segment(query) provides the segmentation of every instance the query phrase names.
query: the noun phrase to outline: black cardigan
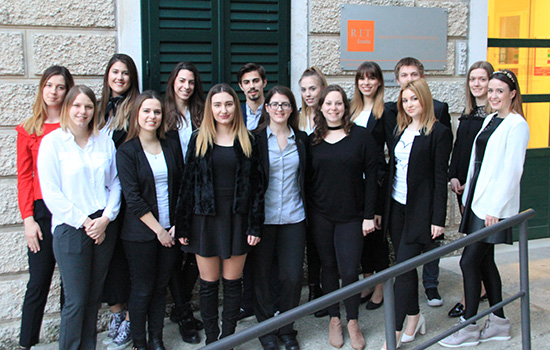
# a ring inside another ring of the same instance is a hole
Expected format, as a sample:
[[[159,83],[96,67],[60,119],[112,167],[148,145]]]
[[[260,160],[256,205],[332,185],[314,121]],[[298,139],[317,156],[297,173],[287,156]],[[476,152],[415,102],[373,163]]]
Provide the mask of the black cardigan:
[[[407,243],[419,243],[426,244],[431,241],[431,225],[445,226],[447,203],[447,168],[452,145],[452,134],[450,130],[437,121],[433,127],[432,132],[428,135],[422,133],[414,138],[408,164],[407,179],[407,202],[405,210],[405,217],[403,231],[403,236],[407,238]],[[390,152],[390,158],[388,184],[386,188],[386,195],[384,217],[391,218],[392,190],[395,172],[395,147],[391,147]],[[390,220],[384,220],[384,232],[386,232]],[[400,140],[401,135],[395,139]]]
[[[176,237],[189,237],[193,215],[216,215],[212,158],[212,146],[208,149],[204,157],[196,157],[196,143],[198,132],[193,132],[187,151],[185,169],[177,206]],[[234,145],[237,161],[235,180],[235,190],[233,206],[233,213],[244,214],[248,216],[248,228],[246,234],[260,237],[264,221],[264,184],[262,172],[259,162],[259,150],[254,138],[250,135],[250,140],[252,144],[252,155],[249,159],[244,154],[237,139],[235,139]]]
[[[121,238],[125,240],[143,242],[152,240],[157,238],[156,234],[144,223],[139,219],[150,211],[157,220],[159,216],[156,189],[153,173],[143,149],[140,141],[137,137],[128,141],[119,147],[116,156],[118,173],[126,205],[124,209],[124,215]],[[183,172],[183,165],[180,145],[174,140],[168,138],[160,141],[168,169],[168,181],[170,224],[174,225],[176,221],[175,214],[176,205]]]
[[[296,137],[296,142],[299,158],[298,180],[299,182],[302,200],[305,209],[306,203],[305,180],[306,172],[306,164],[307,160],[306,155],[306,149],[309,142],[308,136],[305,132],[293,129]],[[254,132],[258,144],[260,159],[260,163],[262,167],[262,172],[264,176],[264,190],[267,190],[269,179],[269,153],[267,139],[267,133],[266,129]]]

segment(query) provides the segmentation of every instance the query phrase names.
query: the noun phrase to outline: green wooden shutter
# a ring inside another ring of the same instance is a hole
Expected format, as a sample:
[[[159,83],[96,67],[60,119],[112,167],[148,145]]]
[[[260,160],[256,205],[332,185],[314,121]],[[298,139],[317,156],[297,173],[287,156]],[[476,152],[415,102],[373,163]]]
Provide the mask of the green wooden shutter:
[[[290,37],[290,0],[284,0],[238,1],[204,0],[181,1],[173,0],[143,0],[142,5],[143,36],[144,88],[151,88],[163,92],[166,88],[166,81],[175,64],[181,61],[193,62],[200,71],[205,90],[215,83],[222,82],[230,83],[239,92],[236,73],[242,65],[248,62],[253,62],[263,65],[267,72],[269,87],[278,84],[289,85]]]

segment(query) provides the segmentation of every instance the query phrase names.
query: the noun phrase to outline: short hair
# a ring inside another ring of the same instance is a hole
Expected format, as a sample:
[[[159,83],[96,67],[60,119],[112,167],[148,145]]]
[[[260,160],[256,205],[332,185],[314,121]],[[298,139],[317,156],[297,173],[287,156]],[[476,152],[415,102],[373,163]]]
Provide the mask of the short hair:
[[[397,129],[398,133],[402,133],[408,125],[412,122],[412,118],[407,115],[403,107],[402,98],[403,92],[406,90],[411,90],[417,97],[423,109],[420,119],[420,123],[422,126],[420,131],[426,135],[430,134],[436,121],[434,112],[433,99],[430,89],[425,79],[419,79],[410,82],[400,90],[397,106],[398,108],[397,125]]]
[[[238,83],[241,84],[241,81],[244,74],[251,72],[257,71],[259,74],[263,82],[264,81],[265,82],[267,78],[266,76],[266,72],[263,66],[259,65],[255,63],[246,63],[246,64],[242,66],[239,70],[237,74]]]
[[[346,94],[342,87],[338,85],[334,84],[326,87],[322,92],[320,96],[319,103],[316,109],[316,113],[314,119],[316,127],[315,127],[313,140],[312,144],[315,145],[321,142],[326,135],[328,131],[328,125],[324,116],[322,112],[322,106],[328,94],[332,92],[339,92],[342,98],[345,107],[344,111],[344,115],[342,117],[343,128],[346,134],[349,134],[353,123],[351,120],[350,109],[350,104]]]
[[[398,78],[400,69],[404,66],[414,66],[418,68],[421,78],[425,77],[424,76],[424,67],[422,63],[417,59],[412,57],[406,57],[399,60],[394,69],[394,73],[397,80]]]
[[[511,110],[516,113],[519,114],[525,118],[525,117],[522,105],[522,97],[517,77],[511,70],[500,70],[495,72],[490,76],[489,80],[497,79],[507,84],[511,91],[515,90],[516,93],[511,103]]]
[[[288,98],[291,105],[292,111],[286,123],[293,129],[298,130],[298,126],[299,114],[297,107],[296,102],[294,95],[290,89],[284,86],[277,85],[269,90],[265,97],[265,105],[262,109],[262,113],[259,122],[259,124],[256,130],[263,130],[269,125],[270,121],[270,117],[266,107],[271,101],[272,97],[276,94],[280,94],[285,96]]]
[[[70,110],[74,102],[78,95],[83,94],[87,96],[91,100],[94,109],[92,119],[88,124],[88,128],[94,135],[98,135],[98,115],[97,100],[95,94],[88,86],[82,85],[76,85],[70,89],[66,96],[62,106],[60,118],[60,125],[63,130],[67,131],[69,124],[69,116]]]
[[[42,75],[38,87],[38,91],[33,104],[33,115],[22,123],[23,127],[29,135],[35,134],[38,136],[42,135],[44,122],[47,117],[47,107],[43,97],[43,91],[46,84],[51,77],[57,75],[61,75],[64,79],[65,83],[66,93],[74,86],[74,81],[72,76],[67,67],[55,65],[46,69]]]
[[[130,118],[128,135],[126,141],[139,136],[141,128],[139,124],[139,112],[142,105],[145,100],[152,99],[159,101],[161,108],[161,121],[156,133],[159,139],[164,139],[166,131],[166,117],[164,111],[164,105],[162,99],[159,94],[155,91],[151,90],[147,90],[138,95],[135,101],[131,111]]]
[[[470,67],[467,73],[466,82],[466,101],[465,114],[469,115],[475,110],[476,106],[476,100],[471,91],[469,85],[470,76],[473,70],[478,69],[482,69],[486,71],[488,79],[493,74],[494,70],[493,66],[489,62],[485,61],[477,61]],[[491,112],[490,104],[488,102],[485,107],[486,112]]]

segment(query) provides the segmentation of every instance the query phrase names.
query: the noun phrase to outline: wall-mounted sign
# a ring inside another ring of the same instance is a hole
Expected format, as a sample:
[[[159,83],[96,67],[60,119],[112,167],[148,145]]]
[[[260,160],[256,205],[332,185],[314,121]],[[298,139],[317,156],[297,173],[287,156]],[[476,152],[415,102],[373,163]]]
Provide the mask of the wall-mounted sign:
[[[420,60],[427,70],[441,70],[445,69],[447,58],[447,10],[438,8],[404,7],[364,5],[342,5],[341,18],[341,64],[343,70],[355,70],[363,61],[376,61],[383,70],[392,70],[397,62],[404,57],[414,57]]]

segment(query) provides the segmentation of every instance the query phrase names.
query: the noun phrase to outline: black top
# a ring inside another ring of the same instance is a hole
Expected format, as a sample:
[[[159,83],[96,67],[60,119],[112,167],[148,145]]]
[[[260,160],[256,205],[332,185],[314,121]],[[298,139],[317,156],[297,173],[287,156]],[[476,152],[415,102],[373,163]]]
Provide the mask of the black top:
[[[483,130],[479,135],[476,141],[475,166],[476,171],[480,167],[483,160],[487,144],[490,137],[504,119],[500,118],[495,115],[489,122]]]
[[[121,235],[122,239],[141,242],[156,239],[156,234],[139,219],[150,211],[158,221],[158,206],[154,175],[138,137],[136,137],[123,144],[116,152],[117,170],[126,204],[124,208],[123,223]],[[170,222],[173,226],[176,221],[176,205],[183,172],[183,164],[180,145],[174,139],[169,138],[160,141],[168,169],[168,184],[169,202]]]
[[[237,164],[237,160],[233,146],[222,146],[215,144],[212,151],[212,161],[214,180],[214,189],[232,189],[235,185],[235,176]]]
[[[481,128],[487,113],[484,106],[477,106],[470,115],[463,113],[459,119],[460,123],[457,130],[449,171],[448,179],[457,178],[463,185],[466,181],[467,173],[474,140]]]
[[[377,147],[373,138],[365,128],[353,125],[349,134],[341,140],[333,144],[324,141],[312,146],[312,138],[314,134],[310,135],[310,142],[307,154],[308,163],[307,167],[308,171],[307,194],[309,208],[313,209],[329,219],[338,222],[350,222],[374,218],[376,196],[377,192]]]

